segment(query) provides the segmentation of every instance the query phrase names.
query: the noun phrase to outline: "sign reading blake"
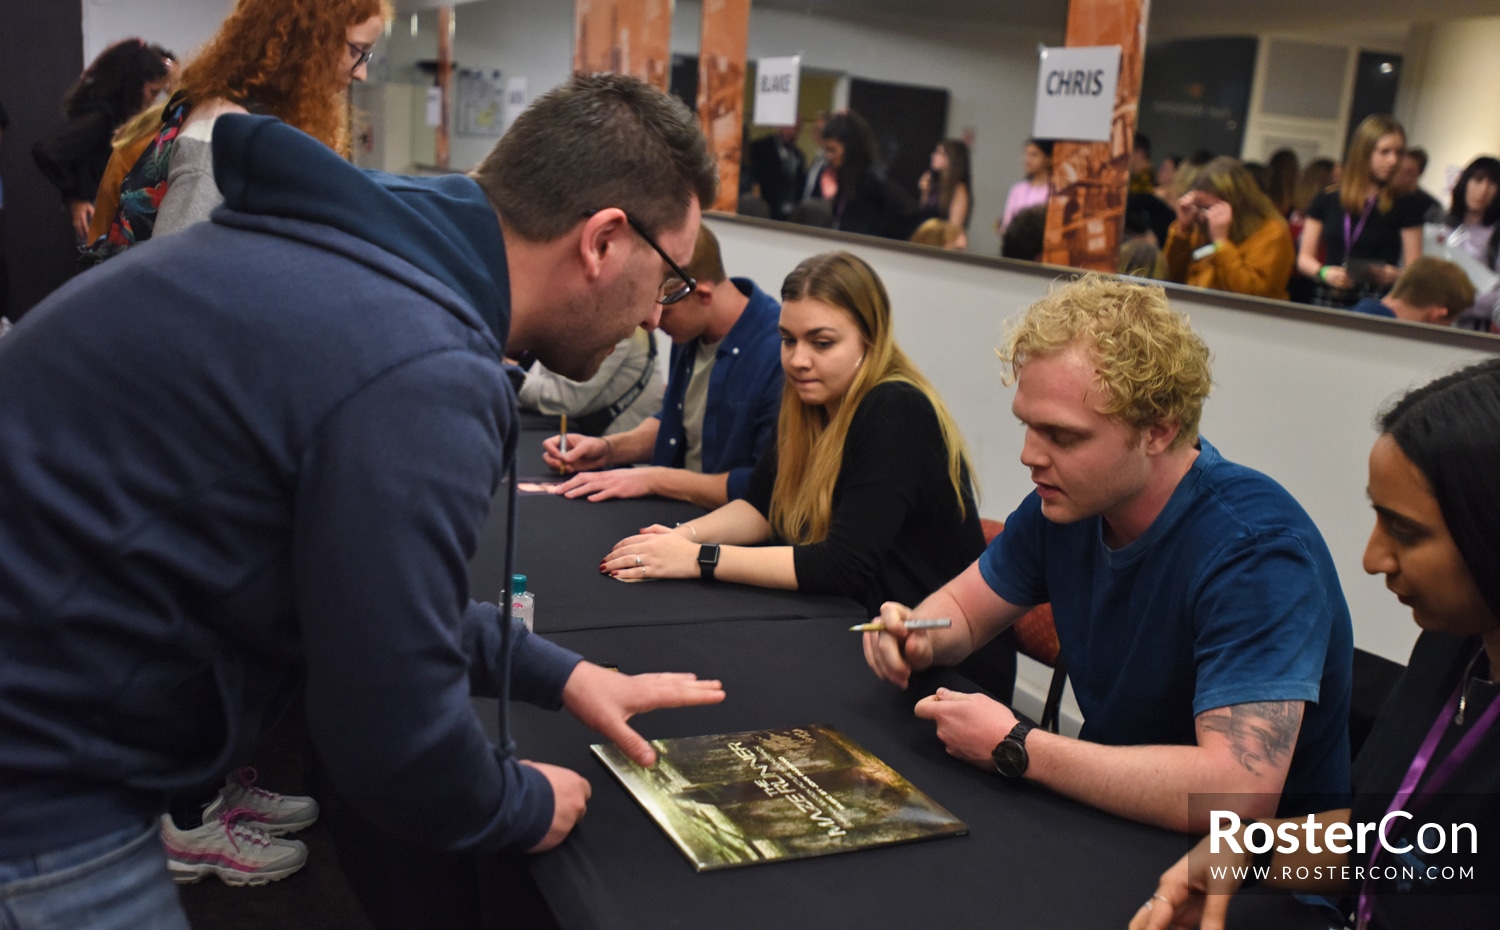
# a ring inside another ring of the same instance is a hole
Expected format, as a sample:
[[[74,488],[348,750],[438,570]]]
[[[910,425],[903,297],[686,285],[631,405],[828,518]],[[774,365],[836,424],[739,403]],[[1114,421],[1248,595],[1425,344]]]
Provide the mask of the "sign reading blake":
[[[1110,139],[1120,64],[1121,48],[1117,46],[1072,48],[1045,48],[1041,50],[1033,133],[1034,138],[1061,140],[1106,141]]]
[[[798,105],[800,69],[800,55],[781,58],[761,58],[757,64],[757,75],[753,119],[753,124],[761,126],[798,126]]]

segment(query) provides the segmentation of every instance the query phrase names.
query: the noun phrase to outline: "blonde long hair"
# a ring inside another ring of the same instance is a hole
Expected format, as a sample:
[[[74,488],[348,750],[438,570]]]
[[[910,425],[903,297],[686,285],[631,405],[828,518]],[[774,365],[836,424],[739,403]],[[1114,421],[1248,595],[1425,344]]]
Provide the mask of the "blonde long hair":
[[[1357,127],[1351,139],[1340,183],[1340,201],[1346,213],[1357,216],[1365,209],[1366,188],[1373,183],[1378,187],[1377,208],[1381,214],[1391,211],[1396,193],[1391,182],[1375,182],[1370,171],[1370,161],[1380,139],[1387,135],[1400,135],[1404,141],[1406,136],[1403,126],[1390,115],[1375,114],[1365,118]]]
[[[1212,160],[1193,176],[1187,191],[1202,191],[1226,201],[1234,212],[1228,238],[1238,246],[1255,233],[1267,222],[1285,222],[1278,207],[1261,189],[1240,161],[1228,156],[1221,156]]]
[[[862,400],[877,385],[888,382],[907,383],[920,390],[932,405],[946,446],[949,478],[962,515],[966,512],[964,494],[968,455],[961,434],[933,386],[894,342],[889,299],[882,281],[868,264],[848,252],[829,252],[804,260],[787,276],[781,291],[782,301],[814,299],[848,312],[858,325],[866,347],[864,363],[860,366],[836,413],[830,420],[824,407],[804,405],[789,380],[784,387],[777,437],[778,470],[770,504],[770,522],[778,535],[796,545],[826,540],[831,524],[833,490],[840,473],[849,426]]]

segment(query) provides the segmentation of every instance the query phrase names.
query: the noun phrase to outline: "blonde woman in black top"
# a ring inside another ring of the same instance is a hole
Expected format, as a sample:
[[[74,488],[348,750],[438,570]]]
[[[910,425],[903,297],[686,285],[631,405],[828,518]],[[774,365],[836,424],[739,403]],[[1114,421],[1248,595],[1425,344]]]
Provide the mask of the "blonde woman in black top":
[[[1365,296],[1380,296],[1390,289],[1401,268],[1422,255],[1423,206],[1411,196],[1398,196],[1392,184],[1405,149],[1404,128],[1392,117],[1376,114],[1363,120],[1352,137],[1340,182],[1313,199],[1304,222],[1296,269],[1318,284],[1311,302],[1320,306],[1349,307]]]
[[[888,296],[877,274],[862,260],[845,252],[821,254],[802,262],[783,283],[780,326],[785,383],[775,456],[764,457],[753,475],[747,496],[676,528],[658,525],[619,542],[601,563],[601,570],[619,579],[704,578],[815,593],[843,594],[861,602],[872,615],[886,599],[915,604],[972,563],[985,548],[963,441],[952,418],[931,384],[894,342]]]

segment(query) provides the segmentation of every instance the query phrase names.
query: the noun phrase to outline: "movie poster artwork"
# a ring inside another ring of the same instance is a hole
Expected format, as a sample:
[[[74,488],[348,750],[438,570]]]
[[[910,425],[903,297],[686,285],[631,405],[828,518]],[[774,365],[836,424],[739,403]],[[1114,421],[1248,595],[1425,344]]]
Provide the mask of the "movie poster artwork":
[[[698,871],[828,855],[879,846],[967,834],[966,825],[869,752],[837,730],[821,725],[652,741],[660,759],[654,769],[639,767],[611,744],[593,744],[592,751],[626,787]]]

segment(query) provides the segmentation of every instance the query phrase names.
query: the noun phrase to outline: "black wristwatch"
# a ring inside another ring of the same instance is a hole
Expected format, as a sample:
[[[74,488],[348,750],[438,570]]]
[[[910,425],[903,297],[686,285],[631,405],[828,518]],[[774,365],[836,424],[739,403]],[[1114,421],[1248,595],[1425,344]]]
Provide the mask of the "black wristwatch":
[[[700,546],[697,558],[700,570],[700,576],[704,579],[710,581],[714,580],[715,571],[720,557],[720,544],[705,544]]]
[[[1021,778],[1027,770],[1029,763],[1029,757],[1025,747],[1026,736],[1033,727],[1027,723],[1019,721],[1010,732],[992,751],[992,757],[998,774],[1008,778]]]

